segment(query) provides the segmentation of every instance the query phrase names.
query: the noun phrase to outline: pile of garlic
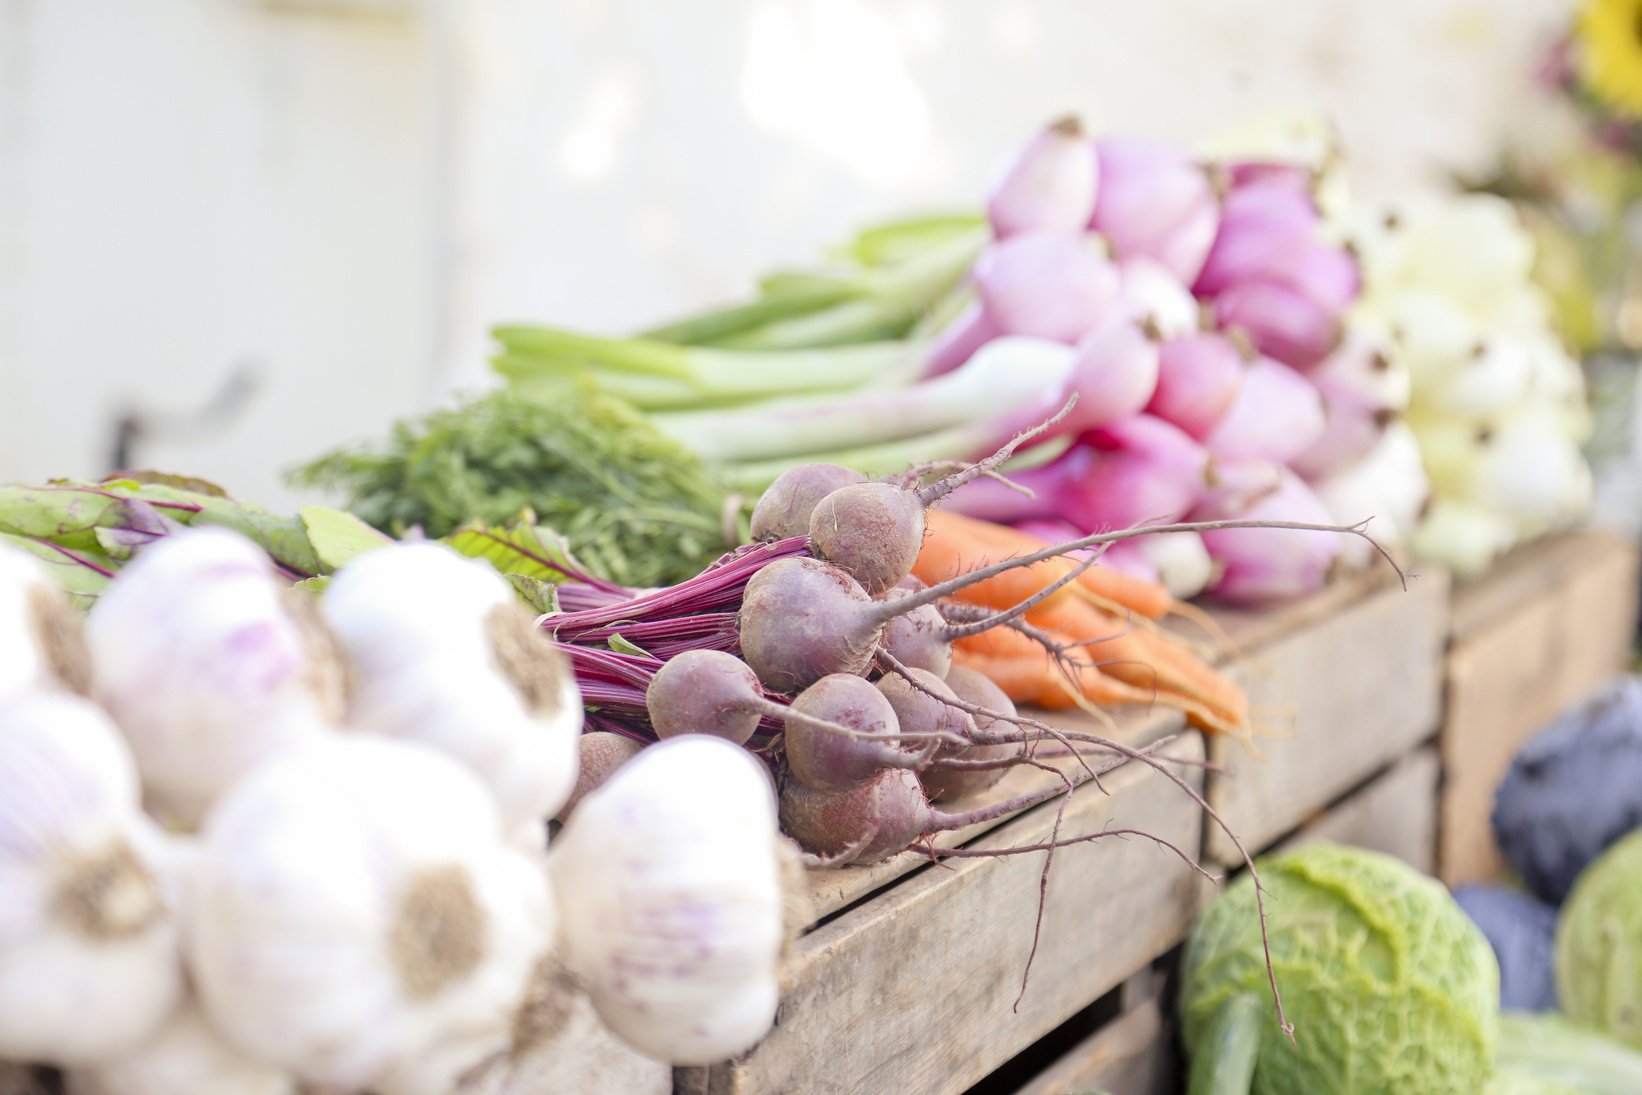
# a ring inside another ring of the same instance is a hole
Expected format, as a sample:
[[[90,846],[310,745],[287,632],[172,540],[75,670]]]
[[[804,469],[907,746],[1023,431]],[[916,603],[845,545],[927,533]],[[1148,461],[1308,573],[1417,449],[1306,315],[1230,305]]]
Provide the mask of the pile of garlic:
[[[1578,520],[1590,504],[1593,483],[1579,447],[1592,429],[1581,370],[1550,330],[1548,304],[1530,278],[1535,244],[1506,201],[1486,194],[1426,199],[1388,212],[1363,213],[1353,233],[1365,280],[1353,325],[1383,336],[1409,371],[1414,386],[1408,418],[1432,488],[1432,499],[1412,543],[1418,556],[1445,563],[1462,576],[1478,573],[1513,544]]]
[[[207,528],[181,531],[143,548],[81,625],[29,556],[0,545],[0,938],[0,1062],[58,1067],[76,1095],[293,1095],[302,1090],[420,1095],[607,1090],[615,1037],[658,1063],[707,1064],[749,1049],[774,1022],[789,854],[777,828],[773,783],[748,752],[696,734],[643,750],[579,803],[549,850],[547,818],[562,810],[576,782],[582,710],[573,675],[498,573],[436,544],[403,544],[367,552],[334,577],[321,600],[284,588],[262,551],[234,533]]]

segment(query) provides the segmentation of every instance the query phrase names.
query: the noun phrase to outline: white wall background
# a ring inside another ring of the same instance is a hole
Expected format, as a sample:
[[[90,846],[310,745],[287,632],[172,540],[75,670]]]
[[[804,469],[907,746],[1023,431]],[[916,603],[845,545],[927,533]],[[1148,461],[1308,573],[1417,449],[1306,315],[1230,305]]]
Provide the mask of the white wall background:
[[[484,383],[485,326],[513,318],[620,331],[739,294],[759,269],[805,258],[861,221],[917,208],[973,205],[996,160],[1046,118],[1074,109],[1096,130],[1146,130],[1197,140],[1254,113],[1299,106],[1327,111],[1346,135],[1358,190],[1387,197],[1484,164],[1529,107],[1535,54],[1568,13],[1569,0],[744,0],[378,0],[362,15],[363,0],[0,0],[0,480],[101,472],[110,413],[126,398],[159,408],[198,405],[236,361],[260,362],[266,384],[228,435],[150,444],[143,461],[217,478],[243,496],[287,504],[277,470],[334,442],[367,437],[451,387]]]

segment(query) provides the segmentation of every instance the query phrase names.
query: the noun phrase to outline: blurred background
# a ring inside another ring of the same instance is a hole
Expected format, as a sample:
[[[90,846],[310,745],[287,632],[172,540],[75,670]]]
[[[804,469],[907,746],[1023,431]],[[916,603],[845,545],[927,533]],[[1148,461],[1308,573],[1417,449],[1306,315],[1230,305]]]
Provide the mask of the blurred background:
[[[1122,3],[1112,0],[704,0],[684,6],[619,0],[0,0],[0,481],[102,474],[116,458],[207,476],[274,508],[292,500],[280,470],[337,443],[378,436],[392,418],[430,406],[451,390],[486,385],[486,326],[521,319],[617,333],[745,293],[753,273],[815,251],[865,221],[922,208],[972,207],[1001,158],[1049,117],[1076,110],[1094,133],[1142,131],[1197,141],[1250,117],[1303,104],[1326,112],[1343,134],[1357,191],[1381,199],[1491,168],[1507,136],[1533,124],[1542,104],[1531,75],[1572,11],[1563,0],[1367,0]]]

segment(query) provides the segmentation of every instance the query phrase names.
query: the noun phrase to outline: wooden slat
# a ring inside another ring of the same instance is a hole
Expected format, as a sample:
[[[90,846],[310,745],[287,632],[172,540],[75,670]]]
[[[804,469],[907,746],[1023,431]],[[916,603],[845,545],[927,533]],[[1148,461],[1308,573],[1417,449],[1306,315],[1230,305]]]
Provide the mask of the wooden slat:
[[[805,935],[784,978],[782,1010],[775,1030],[743,1060],[711,1069],[705,1087],[715,1095],[788,1092],[952,1095],[967,1088],[1181,940],[1196,912],[1195,874],[1170,853],[1146,840],[1112,838],[1060,852],[1049,881],[1041,942],[1018,1013],[1012,1010],[1032,942],[1043,857],[1036,854],[949,861],[950,867],[929,868]],[[1070,799],[1062,836],[1118,827],[1145,829],[1189,851],[1201,838],[1201,814],[1186,795],[1156,773],[1131,763],[1106,778],[1107,796],[1086,785]],[[969,846],[1002,849],[1046,840],[1053,826],[1056,809],[1050,803],[1013,819]],[[1202,758],[1202,738],[1193,731],[1169,749],[1185,758]],[[1202,770],[1183,766],[1183,776],[1195,783]]]
[[[623,1042],[603,1025],[586,996],[578,996],[561,1032],[538,1052],[525,1057],[513,1070],[498,1095],[603,1095],[610,1092],[625,1095],[672,1095],[672,1070],[667,1064],[647,1058]]]
[[[1314,842],[1328,841],[1364,847],[1394,855],[1428,874],[1435,869],[1439,762],[1435,746],[1426,746],[1396,762],[1391,768],[1305,825],[1297,834],[1279,845],[1277,851],[1288,851]]]
[[[1061,1060],[1019,1090],[1018,1095],[1072,1095],[1097,1090],[1113,1095],[1173,1095],[1178,1089],[1175,1082],[1176,1055],[1170,1031],[1158,1001],[1149,999],[1122,1014],[1067,1052]]]
[[[1444,780],[1441,798],[1439,860],[1441,877],[1451,884],[1495,878],[1502,865],[1493,841],[1490,819],[1494,791],[1520,745],[1560,714],[1572,708],[1629,663],[1637,609],[1637,554],[1631,543],[1606,534],[1580,533],[1543,542],[1507,561],[1499,573],[1467,588],[1456,600],[1456,612],[1464,611],[1468,624],[1463,636],[1451,646],[1447,661],[1447,702],[1441,741]]]
[[[922,855],[906,853],[871,866],[809,871],[810,897],[815,920],[823,918],[883,888],[929,861]],[[1184,719],[1175,712],[1160,709],[1149,712],[1133,712],[1118,715],[1115,730],[1080,712],[1025,712],[1063,730],[1088,732],[1110,737],[1128,746],[1139,747],[1184,730]],[[1024,766],[1015,769],[989,791],[960,802],[942,804],[944,809],[966,809],[1000,801],[1050,785],[1056,778],[1040,769]],[[933,842],[940,847],[958,847],[1008,820],[1007,816],[938,835]],[[1077,762],[1070,760],[1055,763],[1069,771]]]
[[[1595,561],[1612,557],[1615,551],[1633,551],[1628,542],[1610,533],[1597,530],[1582,530],[1541,538],[1511,550],[1483,575],[1456,583],[1453,598],[1452,641],[1459,644],[1477,631],[1508,614],[1544,590],[1566,583]]]
[[[1268,724],[1287,723],[1293,734],[1263,744],[1264,760],[1253,758],[1235,742],[1219,738],[1210,740],[1210,758],[1229,774],[1210,774],[1209,800],[1252,852],[1265,846],[1436,731],[1441,701],[1441,656],[1447,629],[1448,579],[1443,571],[1428,568],[1404,591],[1398,583],[1381,581],[1320,618],[1308,616],[1300,629],[1265,633],[1265,643],[1249,648],[1249,662],[1235,670],[1247,687],[1253,704]],[[1210,857],[1226,865],[1240,862],[1233,844],[1216,826],[1209,827],[1207,847]]]

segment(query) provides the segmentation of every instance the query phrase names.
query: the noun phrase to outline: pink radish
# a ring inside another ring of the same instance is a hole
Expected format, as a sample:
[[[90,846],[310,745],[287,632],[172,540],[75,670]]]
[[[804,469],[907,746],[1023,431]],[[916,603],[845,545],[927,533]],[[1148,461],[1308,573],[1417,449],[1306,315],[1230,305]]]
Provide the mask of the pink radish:
[[[1076,117],[1067,116],[1052,123],[1026,144],[994,188],[987,204],[988,217],[998,238],[1030,231],[1081,231],[1089,220],[1097,197],[1098,171],[1095,149]]]
[[[1230,407],[1242,382],[1247,358],[1241,349],[1222,333],[1204,332],[1162,342],[1159,348],[1159,368],[1156,388],[1146,408],[1147,412],[1172,424],[1198,440],[1206,439]]]

